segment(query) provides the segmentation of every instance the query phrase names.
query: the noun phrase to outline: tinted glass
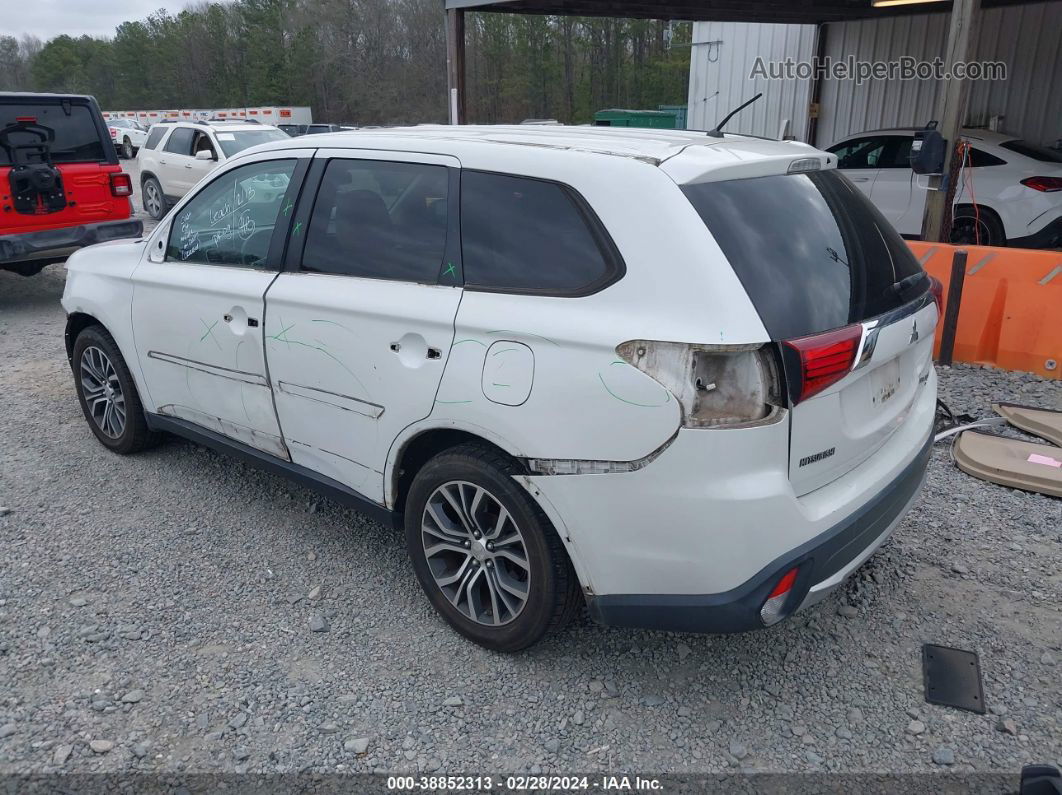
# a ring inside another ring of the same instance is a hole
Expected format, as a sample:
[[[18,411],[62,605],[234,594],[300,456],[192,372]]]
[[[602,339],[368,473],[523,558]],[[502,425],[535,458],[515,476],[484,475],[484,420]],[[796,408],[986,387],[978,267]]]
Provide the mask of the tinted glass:
[[[828,150],[838,156],[838,168],[844,169],[873,168],[879,167],[881,158],[890,139],[883,137],[857,139],[838,146],[832,147]]]
[[[760,315],[772,339],[786,339],[823,331],[878,315],[916,297],[910,293],[899,295],[892,285],[922,270],[899,235],[861,192],[836,170],[798,175],[773,176],[683,186],[683,190],[719,244]],[[929,284],[923,279],[916,287],[924,292]]]
[[[1062,163],[1062,151],[1045,147],[1035,145],[1023,140],[1010,140],[1000,144],[1001,147],[1041,162],[1056,163]]]
[[[191,155],[191,146],[195,131],[189,128],[179,127],[173,129],[171,134],[165,143],[164,150],[175,154],[186,155]]]
[[[228,158],[245,149],[260,144],[278,140],[286,140],[289,136],[277,129],[266,129],[262,130],[245,130],[226,132],[220,131],[215,134],[219,144]]]
[[[155,149],[158,145],[159,141],[166,132],[166,128],[161,126],[153,126],[150,131],[144,147],[148,149]]]
[[[913,137],[906,137],[892,136],[890,140],[889,144],[886,148],[881,164],[881,168],[901,168],[910,169],[910,165],[909,158],[913,140]]]
[[[985,167],[1005,165],[1006,161],[984,151],[976,148],[971,148],[969,154],[968,165],[971,167]]]
[[[600,236],[590,229],[588,217],[571,193],[556,183],[504,175],[468,171],[462,174],[461,201],[462,249],[465,286],[503,290],[560,293],[582,292],[607,281],[616,271],[602,251]]]
[[[371,278],[427,283],[437,283],[445,254],[447,231],[448,170],[444,166],[364,160],[336,159],[329,162],[320,186],[308,228],[302,270]]]
[[[274,226],[279,215],[285,220],[291,212],[290,201],[284,202],[291,176],[296,164],[296,160],[270,160],[241,167],[225,173],[204,187],[175,217],[167,251],[167,259],[181,262],[262,268],[265,262]]]
[[[68,115],[60,104],[24,103],[14,104],[2,103],[0,107],[0,128],[15,123],[17,118],[33,118],[37,124],[54,133],[54,139],[50,145],[50,154],[53,163],[96,162],[107,160],[102,139],[96,127],[94,114],[88,105],[71,103]],[[13,146],[38,143],[42,140],[40,135],[27,132],[14,132],[9,135],[9,143]],[[0,165],[12,165],[13,152],[0,145]],[[107,136],[107,147],[113,151],[113,145]]]

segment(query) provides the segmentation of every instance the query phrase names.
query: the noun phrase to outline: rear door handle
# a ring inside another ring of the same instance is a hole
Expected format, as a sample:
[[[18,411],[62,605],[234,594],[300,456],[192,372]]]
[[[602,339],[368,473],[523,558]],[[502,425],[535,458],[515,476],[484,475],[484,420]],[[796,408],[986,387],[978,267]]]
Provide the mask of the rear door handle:
[[[433,347],[429,347],[427,351],[426,358],[432,360],[437,360],[441,358],[441,350]]]
[[[868,177],[854,177],[850,179],[853,181],[851,182],[868,182],[870,181]]]

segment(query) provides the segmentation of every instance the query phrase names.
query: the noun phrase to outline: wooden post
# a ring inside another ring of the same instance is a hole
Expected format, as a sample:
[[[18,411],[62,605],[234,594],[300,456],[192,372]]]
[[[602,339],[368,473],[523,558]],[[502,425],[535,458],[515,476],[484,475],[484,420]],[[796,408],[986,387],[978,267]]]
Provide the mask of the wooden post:
[[[963,122],[965,118],[969,91],[969,80],[952,78],[944,82],[943,106],[939,115],[940,123],[938,129],[947,142],[942,175],[948,175],[946,190],[941,190],[942,176],[930,176],[922,229],[922,239],[927,241],[950,242],[951,213],[956,187],[953,164]],[[956,63],[971,61],[976,55],[976,43],[981,17],[980,0],[953,0],[946,56],[943,60],[945,68],[953,72]]]
[[[465,10],[452,8],[447,10],[447,61],[448,83],[447,102],[450,124],[462,124],[466,122],[465,105]]]

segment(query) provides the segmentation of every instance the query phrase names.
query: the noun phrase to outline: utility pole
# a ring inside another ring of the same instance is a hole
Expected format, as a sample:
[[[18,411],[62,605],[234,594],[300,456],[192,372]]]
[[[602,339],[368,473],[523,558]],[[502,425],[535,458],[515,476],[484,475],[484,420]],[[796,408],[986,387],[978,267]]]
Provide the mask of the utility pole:
[[[955,193],[959,162],[956,157],[962,125],[965,118],[970,81],[954,77],[955,65],[960,62],[970,62],[976,55],[975,50],[981,15],[980,0],[953,0],[949,33],[944,65],[953,76],[943,82],[943,105],[938,130],[947,143],[942,176],[930,176],[922,230],[923,241],[949,242],[952,219],[952,205]]]
[[[448,91],[447,100],[450,124],[462,124],[466,121],[465,106],[465,79],[466,75],[465,62],[465,10],[458,8],[451,8],[446,10],[447,18],[447,57]]]

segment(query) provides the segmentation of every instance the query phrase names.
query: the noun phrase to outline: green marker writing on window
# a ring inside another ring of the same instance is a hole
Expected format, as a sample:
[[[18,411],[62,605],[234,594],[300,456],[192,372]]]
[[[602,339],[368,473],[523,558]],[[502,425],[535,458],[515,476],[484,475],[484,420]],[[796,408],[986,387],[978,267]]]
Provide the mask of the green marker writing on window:
[[[455,267],[453,263],[448,263],[448,268],[444,271],[443,275],[445,276],[449,275],[455,277],[456,275]]]
[[[295,227],[293,229],[292,234],[295,235],[299,234],[301,230],[302,225],[301,221],[296,223]]]
[[[283,214],[288,216],[294,204],[289,202],[287,206],[283,209]]]

